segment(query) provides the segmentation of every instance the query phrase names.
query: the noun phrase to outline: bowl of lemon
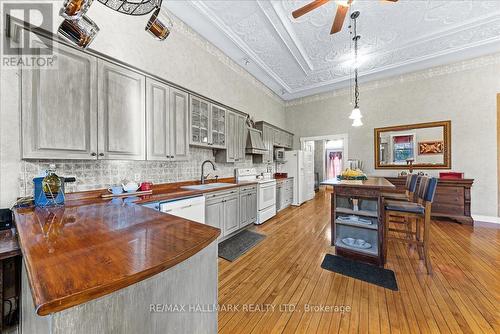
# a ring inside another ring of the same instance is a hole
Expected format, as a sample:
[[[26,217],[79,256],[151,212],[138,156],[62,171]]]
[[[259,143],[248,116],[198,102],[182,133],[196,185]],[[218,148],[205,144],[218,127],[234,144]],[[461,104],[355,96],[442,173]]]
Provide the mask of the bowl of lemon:
[[[341,174],[337,176],[337,179],[342,180],[366,180],[367,178],[366,174],[365,174],[359,169],[351,169],[347,168],[349,169],[344,170]]]

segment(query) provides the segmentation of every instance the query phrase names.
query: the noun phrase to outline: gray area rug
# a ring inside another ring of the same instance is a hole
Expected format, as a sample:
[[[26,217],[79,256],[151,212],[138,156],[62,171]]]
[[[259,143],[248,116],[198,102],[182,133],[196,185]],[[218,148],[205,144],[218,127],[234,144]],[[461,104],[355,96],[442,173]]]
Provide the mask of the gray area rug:
[[[256,245],[265,238],[265,235],[260,234],[252,231],[247,230],[243,230],[243,231],[228,239],[222,242],[218,246],[218,253],[219,257],[232,262],[248,251]]]

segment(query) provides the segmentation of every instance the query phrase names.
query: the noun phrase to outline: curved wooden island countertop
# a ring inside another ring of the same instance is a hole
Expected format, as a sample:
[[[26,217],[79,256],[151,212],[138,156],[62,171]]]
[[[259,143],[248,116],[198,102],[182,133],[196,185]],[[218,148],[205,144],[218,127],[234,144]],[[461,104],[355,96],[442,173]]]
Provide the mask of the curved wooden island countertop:
[[[68,201],[65,206],[41,208],[27,208],[14,210],[19,238],[37,314],[43,316],[81,304],[126,287],[159,273],[187,259],[207,246],[220,235],[219,229],[155,211],[133,203],[127,204],[123,201],[105,201],[98,199],[88,200]]]

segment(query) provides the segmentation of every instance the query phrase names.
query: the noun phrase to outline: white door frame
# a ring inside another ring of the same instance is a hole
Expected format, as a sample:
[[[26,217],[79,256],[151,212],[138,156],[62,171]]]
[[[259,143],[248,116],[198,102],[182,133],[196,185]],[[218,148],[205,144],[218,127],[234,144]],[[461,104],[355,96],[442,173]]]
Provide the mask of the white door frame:
[[[348,133],[343,133],[345,134],[329,135],[318,136],[306,137],[300,137],[300,144],[301,149],[304,149],[304,145],[306,141],[329,140],[337,140],[342,139],[344,144],[343,149],[343,156],[346,158],[343,158],[343,167],[344,169],[348,167],[348,161],[349,157],[348,152]],[[324,167],[326,163],[324,153],[322,156],[322,163]]]

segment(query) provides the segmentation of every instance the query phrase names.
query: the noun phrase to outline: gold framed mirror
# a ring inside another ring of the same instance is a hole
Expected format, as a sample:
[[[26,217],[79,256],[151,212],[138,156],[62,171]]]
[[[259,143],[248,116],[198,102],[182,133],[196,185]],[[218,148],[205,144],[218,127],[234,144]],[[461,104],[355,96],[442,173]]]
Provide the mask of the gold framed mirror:
[[[434,122],[376,128],[374,130],[375,142],[375,169],[407,169],[411,163],[413,169],[451,169],[451,121],[440,121]]]

